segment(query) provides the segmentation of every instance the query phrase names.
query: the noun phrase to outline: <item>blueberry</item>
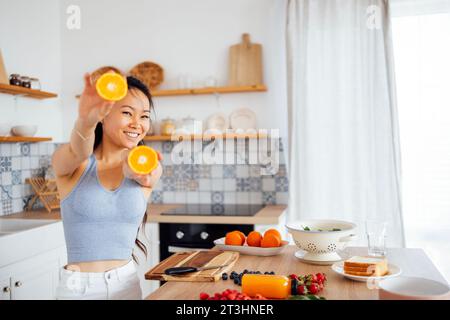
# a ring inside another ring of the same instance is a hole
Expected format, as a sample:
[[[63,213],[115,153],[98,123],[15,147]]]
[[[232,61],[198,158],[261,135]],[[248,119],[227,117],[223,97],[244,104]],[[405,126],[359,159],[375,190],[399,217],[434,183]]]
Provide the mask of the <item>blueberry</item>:
[[[231,273],[230,275],[230,279],[233,280],[235,277],[234,273]]]
[[[264,272],[264,275],[266,275],[270,274],[270,272],[266,272],[268,271]]]
[[[242,273],[244,274],[249,273],[249,270],[245,269]]]
[[[276,273],[273,271],[271,271],[270,274],[274,275]]]
[[[256,274],[261,274],[261,272],[259,271],[257,271]]]
[[[239,284],[239,279],[238,278],[234,278],[234,284]]]
[[[222,275],[222,279],[225,280],[229,279],[228,278],[228,277],[227,273],[223,273]]]

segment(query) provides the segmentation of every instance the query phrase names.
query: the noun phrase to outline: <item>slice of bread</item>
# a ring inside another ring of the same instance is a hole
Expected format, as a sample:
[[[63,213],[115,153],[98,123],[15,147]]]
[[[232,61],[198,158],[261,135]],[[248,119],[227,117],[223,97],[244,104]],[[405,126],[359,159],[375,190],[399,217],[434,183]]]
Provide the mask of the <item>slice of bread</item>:
[[[385,276],[388,272],[388,268],[387,259],[383,258],[368,257],[358,256],[354,256],[344,262],[344,272],[347,274],[362,276]]]

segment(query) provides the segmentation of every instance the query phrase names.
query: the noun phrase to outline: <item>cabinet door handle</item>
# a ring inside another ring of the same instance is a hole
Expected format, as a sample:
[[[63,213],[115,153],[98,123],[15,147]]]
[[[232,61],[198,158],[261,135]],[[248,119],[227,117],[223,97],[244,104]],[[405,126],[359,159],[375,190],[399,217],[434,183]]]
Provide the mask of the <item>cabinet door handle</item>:
[[[15,284],[15,287],[19,287],[22,286],[22,282],[21,281],[17,281]]]
[[[4,287],[3,290],[4,293],[9,293],[10,291],[10,287],[8,286],[6,287]]]

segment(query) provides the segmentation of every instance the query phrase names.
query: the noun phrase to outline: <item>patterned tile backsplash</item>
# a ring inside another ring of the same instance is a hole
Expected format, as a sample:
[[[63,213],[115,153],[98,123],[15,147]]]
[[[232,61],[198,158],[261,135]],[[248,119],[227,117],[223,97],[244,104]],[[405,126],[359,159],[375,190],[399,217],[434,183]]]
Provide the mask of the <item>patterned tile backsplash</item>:
[[[172,160],[171,153],[174,149],[175,142],[150,142],[146,144],[163,153],[163,176],[153,192],[151,198],[151,203],[200,203],[223,204],[287,204],[289,187],[281,140],[279,144],[280,155],[278,171],[270,175],[261,175],[261,164],[249,164],[248,159],[243,159],[242,164],[175,164]],[[51,155],[60,144],[52,143],[0,143],[0,193],[1,197],[0,215],[6,215],[22,211],[32,197],[34,193],[29,184],[25,183],[25,179],[39,176],[44,177],[51,164]],[[33,208],[43,208],[41,201],[36,201]],[[208,145],[204,143],[203,148]]]

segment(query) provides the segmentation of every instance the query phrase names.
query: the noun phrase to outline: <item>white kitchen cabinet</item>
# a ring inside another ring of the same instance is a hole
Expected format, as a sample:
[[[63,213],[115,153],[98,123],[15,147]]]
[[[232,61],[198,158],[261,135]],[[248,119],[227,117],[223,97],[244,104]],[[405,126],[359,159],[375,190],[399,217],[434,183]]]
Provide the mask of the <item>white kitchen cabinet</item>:
[[[59,281],[59,272],[61,267],[65,262],[64,247],[52,250],[6,266],[0,269],[0,274],[2,293],[2,299],[21,300],[50,300],[55,299],[56,288]],[[5,290],[6,286],[10,289]]]
[[[1,291],[0,296],[0,300],[10,300],[11,298],[11,292],[10,277],[4,279],[0,279],[0,289]]]

